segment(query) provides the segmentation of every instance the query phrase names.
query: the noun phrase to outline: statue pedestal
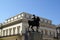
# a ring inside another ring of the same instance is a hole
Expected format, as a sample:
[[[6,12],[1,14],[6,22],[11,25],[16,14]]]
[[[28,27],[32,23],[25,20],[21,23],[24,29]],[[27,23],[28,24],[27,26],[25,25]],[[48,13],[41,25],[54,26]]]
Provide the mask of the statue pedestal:
[[[29,31],[31,32],[26,32],[25,36],[25,40],[42,40],[42,33],[40,32],[35,32]]]

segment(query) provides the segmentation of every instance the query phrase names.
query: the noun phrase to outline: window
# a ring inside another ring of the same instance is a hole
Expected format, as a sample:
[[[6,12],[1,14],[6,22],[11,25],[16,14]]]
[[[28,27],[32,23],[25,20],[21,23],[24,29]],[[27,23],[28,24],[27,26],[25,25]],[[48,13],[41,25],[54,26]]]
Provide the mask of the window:
[[[11,21],[13,21],[13,18],[11,18]]]
[[[45,31],[45,35],[48,35],[48,31],[46,29]]]
[[[26,18],[29,19],[29,15],[26,15]]]
[[[45,31],[41,30],[41,33],[44,34],[43,32]]]
[[[24,16],[24,14],[21,14],[21,16]]]
[[[43,30],[43,35],[45,35],[45,30]]]
[[[50,32],[50,37],[52,34],[50,30]]]
[[[8,29],[6,29],[6,35],[8,35]]]
[[[55,36],[55,32],[53,32],[53,36]]]
[[[8,19],[8,23],[9,22],[12,20]]]
[[[3,36],[5,36],[5,30],[3,30]]]
[[[18,15],[18,18],[22,17],[20,16],[22,15]]]
[[[20,26],[18,26],[17,28],[17,32],[19,35],[20,30]]]
[[[16,26],[15,28],[14,26],[13,31],[14,36],[15,34]]]
[[[40,21],[43,22],[43,20],[44,19],[40,18]]]
[[[50,21],[47,22],[50,24]]]
[[[47,20],[43,20],[45,21],[46,24],[47,22]]]
[[[17,19],[17,16],[15,16],[14,19]]]
[[[10,36],[12,32],[12,28],[10,28],[9,30],[9,34]]]

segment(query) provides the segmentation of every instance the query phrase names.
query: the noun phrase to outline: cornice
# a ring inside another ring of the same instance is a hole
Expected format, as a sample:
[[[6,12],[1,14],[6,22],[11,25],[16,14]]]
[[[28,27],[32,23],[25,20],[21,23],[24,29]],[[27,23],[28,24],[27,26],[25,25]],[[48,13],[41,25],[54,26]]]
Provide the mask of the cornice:
[[[23,19],[22,19],[12,22],[6,24],[1,26],[0,28],[4,28],[9,26],[14,25],[18,23],[21,23]]]

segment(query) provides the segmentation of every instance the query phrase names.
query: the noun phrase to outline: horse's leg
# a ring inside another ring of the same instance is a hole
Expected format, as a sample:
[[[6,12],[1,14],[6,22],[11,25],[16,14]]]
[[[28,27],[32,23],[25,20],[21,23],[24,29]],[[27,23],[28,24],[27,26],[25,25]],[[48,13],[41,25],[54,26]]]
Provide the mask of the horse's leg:
[[[36,31],[38,32],[38,25]]]
[[[30,24],[29,27],[27,28],[30,28]]]
[[[34,33],[33,25],[31,28]]]

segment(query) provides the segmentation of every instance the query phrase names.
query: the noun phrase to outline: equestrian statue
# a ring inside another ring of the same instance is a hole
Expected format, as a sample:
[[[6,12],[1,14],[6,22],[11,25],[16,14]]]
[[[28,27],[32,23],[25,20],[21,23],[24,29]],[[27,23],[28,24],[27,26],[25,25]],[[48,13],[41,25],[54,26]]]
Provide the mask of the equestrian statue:
[[[31,17],[32,20],[28,20],[28,23],[29,27],[28,28],[32,27],[31,28],[33,32],[34,32],[33,26],[34,28],[36,26],[37,29],[36,30],[38,33],[39,23],[40,19],[37,15],[37,18],[34,14],[32,19]]]

